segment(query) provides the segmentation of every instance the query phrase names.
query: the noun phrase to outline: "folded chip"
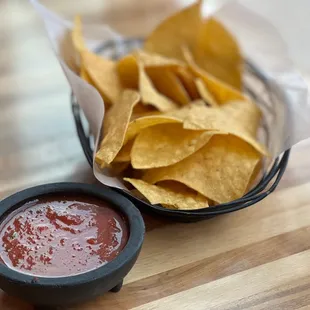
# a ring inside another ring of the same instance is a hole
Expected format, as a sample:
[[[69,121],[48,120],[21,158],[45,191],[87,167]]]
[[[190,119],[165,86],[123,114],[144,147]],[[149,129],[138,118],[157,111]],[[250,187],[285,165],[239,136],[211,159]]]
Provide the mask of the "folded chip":
[[[185,58],[191,70],[196,77],[201,79],[204,83],[208,90],[212,95],[216,101],[216,102],[220,104],[224,104],[232,100],[248,100],[248,98],[239,90],[231,86],[225,82],[217,78],[201,68],[196,64],[193,56],[189,49],[185,46],[183,46],[182,51]]]
[[[187,92],[192,101],[196,100],[200,98],[200,95],[197,89],[197,87],[195,83],[195,77],[192,73],[188,68],[180,67],[175,70],[177,75]]]
[[[174,102],[181,105],[187,105],[191,100],[184,87],[175,72],[168,68],[163,68],[153,67],[151,68],[146,68],[147,75],[149,76],[153,84],[159,92],[169,98]]]
[[[140,96],[138,92],[131,90],[126,90],[122,93],[119,104],[113,105],[110,110],[106,114],[103,126],[103,139],[97,152],[95,158],[97,163],[102,167],[104,167],[112,162],[124,144],[125,138],[126,133],[132,112],[133,108],[140,100]]]
[[[192,210],[204,208],[208,208],[208,200],[203,196],[183,185],[176,182],[164,182],[160,185],[152,185],[148,183],[141,180],[136,179],[124,178],[124,180],[128,182],[134,186],[150,203],[155,204],[162,204],[162,205],[181,210]]]
[[[120,99],[121,94],[123,90],[117,71],[115,62],[95,54],[85,49],[81,54],[83,65],[94,84],[98,89],[104,100],[106,104],[110,105],[117,104]]]
[[[215,100],[212,95],[209,91],[207,87],[204,83],[200,78],[196,78],[195,80],[195,84],[197,88],[199,94],[201,98],[202,99],[209,105],[213,107],[218,106],[217,102]]]
[[[116,69],[121,83],[124,88],[138,89],[139,81],[139,71],[138,67],[137,60],[134,56],[130,54],[125,56],[119,60],[118,61],[116,65]]]
[[[142,64],[139,64],[139,89],[141,96],[142,102],[153,106],[162,112],[166,112],[177,108],[177,104],[175,103],[170,99],[162,94],[157,90],[156,89],[151,80],[146,73],[144,68]]]

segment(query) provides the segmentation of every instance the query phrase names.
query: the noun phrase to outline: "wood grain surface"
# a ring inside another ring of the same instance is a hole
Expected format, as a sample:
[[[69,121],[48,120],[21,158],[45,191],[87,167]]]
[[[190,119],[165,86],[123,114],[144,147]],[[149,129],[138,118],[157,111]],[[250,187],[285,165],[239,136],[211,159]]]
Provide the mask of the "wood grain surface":
[[[276,192],[255,206],[235,213],[222,216],[206,221],[190,224],[171,223],[166,220],[146,217],[147,232],[142,252],[137,263],[126,279],[123,289],[117,294],[109,293],[89,303],[69,308],[78,310],[109,309],[255,309],[310,309],[310,162],[309,157],[310,141],[305,141],[294,148],[288,168]],[[79,181],[91,183],[95,180],[83,154],[77,138],[69,103],[69,88],[50,47],[41,21],[29,3],[24,0],[0,0],[0,39],[1,44],[0,57],[0,198],[30,186],[54,181]],[[188,1],[158,0],[143,1],[139,0],[47,0],[43,2],[70,19],[75,14],[81,12],[86,20],[108,23],[126,35],[144,35],[161,19]],[[0,292],[0,310],[33,310],[32,306]]]

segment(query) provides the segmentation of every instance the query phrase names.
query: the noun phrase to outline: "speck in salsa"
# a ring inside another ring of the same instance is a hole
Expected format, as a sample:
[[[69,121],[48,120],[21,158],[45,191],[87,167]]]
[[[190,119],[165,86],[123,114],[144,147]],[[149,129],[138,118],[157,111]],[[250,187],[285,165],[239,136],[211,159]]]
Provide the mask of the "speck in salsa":
[[[80,196],[57,196],[53,195],[39,198],[26,203],[6,218],[0,225],[0,253],[2,262],[11,268],[24,273],[39,276],[54,277],[76,275],[99,267],[114,259],[126,245],[129,235],[128,226],[123,216],[113,209],[107,203],[95,198]]]

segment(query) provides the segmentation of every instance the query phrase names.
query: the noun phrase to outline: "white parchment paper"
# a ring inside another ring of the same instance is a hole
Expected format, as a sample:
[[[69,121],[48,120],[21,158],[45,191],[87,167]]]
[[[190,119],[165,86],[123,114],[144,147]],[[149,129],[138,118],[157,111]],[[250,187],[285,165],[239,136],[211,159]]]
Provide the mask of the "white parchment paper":
[[[246,58],[260,70],[266,80],[269,93],[274,99],[272,109],[263,109],[265,123],[268,133],[268,147],[272,155],[276,156],[300,141],[310,136],[310,102],[308,90],[308,86],[299,73],[298,67],[310,69],[310,26],[306,12],[310,12],[310,0],[211,0],[204,3],[202,14],[205,18],[213,14],[224,23],[237,38]],[[93,87],[81,79],[68,65],[68,59],[65,59],[63,42],[72,26],[71,22],[61,18],[45,7],[37,0],[29,0],[33,5],[43,20],[50,40],[60,63],[75,96],[87,119],[98,146],[102,124],[104,120],[104,107],[101,96]],[[112,40],[120,42],[125,38],[106,24],[100,25],[85,25],[83,30],[88,48],[95,49],[104,43]],[[121,181],[114,177],[109,176],[108,171],[102,171],[94,164],[94,173],[98,180],[104,184],[112,187],[125,188]]]

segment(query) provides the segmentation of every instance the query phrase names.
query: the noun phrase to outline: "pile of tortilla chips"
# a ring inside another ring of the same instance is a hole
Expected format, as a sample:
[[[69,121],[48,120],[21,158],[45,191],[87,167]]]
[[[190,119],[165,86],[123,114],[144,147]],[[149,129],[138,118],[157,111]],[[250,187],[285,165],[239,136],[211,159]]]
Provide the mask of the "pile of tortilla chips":
[[[100,147],[95,156],[96,163],[102,168],[110,168],[131,187],[132,191],[152,204],[159,204],[167,208],[187,210],[198,209],[234,200],[243,196],[259,171],[262,157],[268,154],[264,146],[257,141],[257,132],[261,119],[260,109],[242,93],[242,67],[243,61],[238,45],[230,33],[214,18],[204,20],[200,14],[200,3],[196,3],[163,21],[147,38],[141,50],[136,50],[116,61],[104,58],[87,49],[82,34],[82,27],[80,19],[76,18],[71,38],[75,48],[80,77],[96,88],[103,98],[106,110]]]

